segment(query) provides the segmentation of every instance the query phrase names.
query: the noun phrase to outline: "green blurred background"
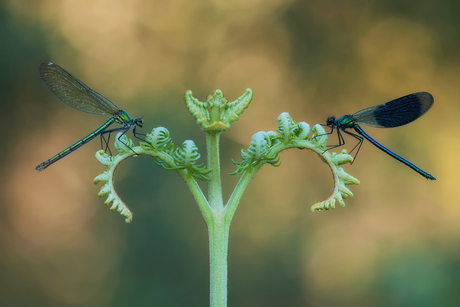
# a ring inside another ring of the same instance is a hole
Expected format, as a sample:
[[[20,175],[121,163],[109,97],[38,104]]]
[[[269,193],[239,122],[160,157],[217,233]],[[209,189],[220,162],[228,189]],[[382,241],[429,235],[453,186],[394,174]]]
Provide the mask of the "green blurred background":
[[[333,182],[328,168],[312,152],[292,150],[282,154],[280,168],[264,167],[249,187],[234,218],[230,238],[229,267],[229,306],[460,306],[460,205],[458,173],[460,89],[460,1],[352,0],[232,0],[140,0],[126,1],[104,0],[6,0],[0,2],[0,102],[2,109],[0,252],[0,306],[208,306],[208,235],[199,211],[183,182],[172,172],[158,169],[148,157],[131,158],[117,172],[117,189],[135,215],[132,225],[125,224],[123,217],[104,206],[92,179],[104,169],[94,158],[100,142],[94,141],[39,174],[33,167],[100,126],[107,118],[78,112],[58,100],[37,76],[39,63],[50,60],[62,66],[134,116],[144,116],[144,132],[161,125],[168,128],[176,145],[192,138],[204,154],[204,136],[183,103],[183,95],[189,88],[200,101],[219,88],[230,101],[238,98],[249,86],[255,95],[251,106],[221,139],[224,191],[227,199],[238,178],[224,175],[236,170],[230,159],[239,160],[240,149],[248,147],[253,133],[276,129],[277,115],[288,111],[295,120],[322,124],[329,115],[342,116],[419,90],[432,93],[436,101],[430,112],[412,124],[395,129],[364,128],[373,138],[438,178],[430,182],[365,141],[356,163],[344,169],[360,180],[362,185],[350,187],[356,196],[346,200],[347,207],[327,212],[310,213],[310,205],[327,197]],[[350,150],[356,140],[348,138],[346,147]]]

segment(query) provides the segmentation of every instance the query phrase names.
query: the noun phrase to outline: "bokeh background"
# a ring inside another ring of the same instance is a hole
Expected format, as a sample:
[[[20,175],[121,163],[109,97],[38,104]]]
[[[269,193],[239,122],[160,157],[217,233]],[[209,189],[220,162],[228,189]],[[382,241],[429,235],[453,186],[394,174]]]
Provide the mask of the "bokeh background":
[[[351,188],[355,196],[346,200],[347,207],[325,212],[310,213],[310,205],[327,197],[333,184],[328,167],[312,152],[292,150],[281,155],[281,167],[265,166],[254,179],[240,203],[231,227],[229,261],[229,306],[460,306],[460,215],[458,154],[460,129],[460,2],[453,0],[363,0],[130,0],[5,0],[0,2],[0,103],[3,116],[1,122],[0,306],[208,306],[208,242],[205,224],[185,185],[174,173],[158,169],[147,156],[129,160],[118,171],[117,189],[134,213],[134,223],[125,225],[123,217],[104,206],[92,179],[105,169],[93,158],[100,145],[95,140],[39,174],[33,167],[99,127],[107,118],[78,112],[57,99],[38,77],[37,68],[42,61],[58,63],[131,114],[144,117],[144,132],[161,125],[168,128],[176,145],[192,138],[204,153],[204,136],[187,110],[182,97],[189,88],[200,101],[219,88],[231,102],[250,88],[255,92],[253,102],[230,131],[222,135],[222,160],[225,199],[229,196],[238,178],[225,175],[236,170],[230,159],[239,160],[240,150],[248,147],[253,133],[276,129],[276,120],[281,112],[289,112],[296,122],[323,123],[328,116],[348,114],[417,91],[429,91],[435,98],[434,108],[415,123],[395,129],[364,128],[372,137],[438,178],[430,182],[365,141],[356,162],[344,168],[362,182]],[[346,148],[351,149],[355,140],[348,137]]]

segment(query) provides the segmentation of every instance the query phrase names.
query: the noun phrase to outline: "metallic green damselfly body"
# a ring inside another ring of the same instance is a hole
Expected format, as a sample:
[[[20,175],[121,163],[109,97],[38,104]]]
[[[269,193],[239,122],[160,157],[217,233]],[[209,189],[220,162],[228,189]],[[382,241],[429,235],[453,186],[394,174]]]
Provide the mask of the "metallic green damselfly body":
[[[123,131],[123,135],[132,128],[134,136],[137,137],[136,128],[144,126],[141,118],[136,118],[132,119],[125,111],[120,109],[108,99],[90,88],[70,73],[56,64],[50,62],[46,62],[39,65],[39,74],[41,78],[53,93],[67,104],[79,110],[93,114],[113,116],[100,127],[93,132],[49,159],[36,166],[36,170],[41,171],[74,151],[93,139],[98,136],[117,131]],[[116,128],[108,129],[114,122],[122,126]]]

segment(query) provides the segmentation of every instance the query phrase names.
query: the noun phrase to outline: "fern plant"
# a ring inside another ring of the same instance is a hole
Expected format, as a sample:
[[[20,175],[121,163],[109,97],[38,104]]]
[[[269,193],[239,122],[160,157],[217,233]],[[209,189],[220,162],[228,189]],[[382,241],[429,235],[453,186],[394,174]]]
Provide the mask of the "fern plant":
[[[288,113],[282,113],[278,118],[276,131],[261,131],[254,134],[248,149],[241,150],[241,162],[233,161],[237,169],[229,175],[241,176],[229,200],[225,204],[222,195],[219,143],[221,133],[229,130],[232,123],[236,121],[252,101],[252,91],[248,88],[243,95],[233,102],[229,102],[218,89],[203,102],[193,97],[191,91],[187,91],[185,95],[186,105],[198,124],[206,135],[206,150],[207,165],[196,164],[201,155],[195,143],[190,140],[184,141],[180,147],[174,144],[167,129],[163,127],[154,128],[138,146],[134,146],[133,142],[124,135],[118,135],[115,139],[115,145],[118,155],[111,157],[102,150],[96,153],[96,159],[108,169],[94,179],[94,183],[105,182],[99,193],[99,197],[106,197],[105,204],[125,217],[127,224],[133,221],[133,213],[117,194],[114,185],[114,176],[117,166],[124,160],[137,155],[147,155],[152,157],[158,167],[174,171],[183,179],[193,196],[205,220],[209,235],[210,257],[210,306],[227,306],[227,263],[229,230],[232,219],[244,192],[253,177],[263,166],[268,164],[276,167],[280,165],[279,153],[290,148],[307,149],[316,152],[323,162],[328,165],[333,175],[334,185],[331,194],[324,200],[311,205],[311,211],[334,209],[336,202],[345,207],[344,199],[354,195],[345,185],[359,184],[358,180],[344,171],[339,165],[352,162],[353,158],[344,150],[338,154],[328,152],[326,146],[328,135],[320,124],[310,129],[310,125],[304,122],[296,123]],[[206,181],[208,185],[208,194],[206,198],[196,180]]]

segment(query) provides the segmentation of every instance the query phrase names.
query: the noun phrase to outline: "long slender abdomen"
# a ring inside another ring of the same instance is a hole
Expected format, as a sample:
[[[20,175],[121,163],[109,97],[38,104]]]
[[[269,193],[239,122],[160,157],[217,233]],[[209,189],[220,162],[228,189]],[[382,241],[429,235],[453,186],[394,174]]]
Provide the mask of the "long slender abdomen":
[[[54,156],[47,160],[37,165],[35,169],[39,171],[42,171],[52,164],[58,161],[69,154],[76,150],[93,139],[100,134],[116,120],[112,117],[96,130],[82,139],[68,147]]]
[[[426,178],[431,180],[435,180],[437,179],[430,174],[424,171],[410,162],[399,156],[383,146],[373,139],[362,130],[359,125],[355,124],[354,128],[356,132],[363,136],[365,138],[375,146],[389,155],[408,166]]]

